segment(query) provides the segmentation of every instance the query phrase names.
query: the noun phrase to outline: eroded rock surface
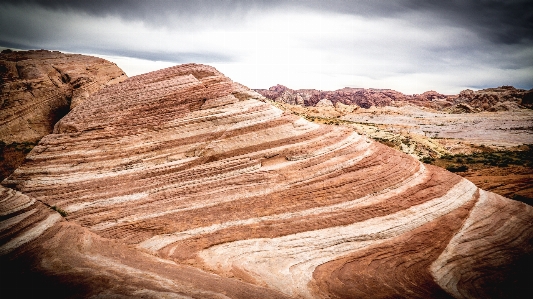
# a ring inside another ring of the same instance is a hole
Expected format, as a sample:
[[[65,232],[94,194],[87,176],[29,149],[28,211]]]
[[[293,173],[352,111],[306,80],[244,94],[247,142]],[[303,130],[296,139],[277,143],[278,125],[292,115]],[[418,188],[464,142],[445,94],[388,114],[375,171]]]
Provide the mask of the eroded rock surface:
[[[122,81],[127,78],[123,71],[113,63],[100,58],[75,54],[70,54],[41,50],[35,51],[17,51],[0,53],[0,140],[8,144],[15,142],[34,142],[52,132],[54,124],[72,108],[81,103],[91,95],[102,88]]]
[[[101,90],[64,117],[27,157],[27,162],[1,184],[18,192],[3,187],[0,249],[1,259],[17,277],[24,277],[25,270],[88,295],[145,297],[184,296],[207,298],[398,298],[467,298],[504,297],[528,286],[520,275],[518,264],[530,261],[533,239],[533,207],[479,189],[467,180],[370,140],[345,127],[314,124],[259,100],[260,95],[232,81],[210,66],[188,64],[130,78],[122,83]],[[68,213],[65,220],[43,204]],[[485,286],[495,291],[478,291]]]
[[[189,266],[181,265],[149,254],[116,240],[103,238],[97,234],[71,221],[65,221],[59,214],[33,198],[12,190],[0,186],[0,251],[0,264],[4,275],[0,285],[4,294],[16,294],[20,298],[88,298],[92,297],[101,298],[286,298],[283,294],[261,287],[245,283],[235,279],[221,277]],[[20,289],[20,281],[27,281],[30,285]]]

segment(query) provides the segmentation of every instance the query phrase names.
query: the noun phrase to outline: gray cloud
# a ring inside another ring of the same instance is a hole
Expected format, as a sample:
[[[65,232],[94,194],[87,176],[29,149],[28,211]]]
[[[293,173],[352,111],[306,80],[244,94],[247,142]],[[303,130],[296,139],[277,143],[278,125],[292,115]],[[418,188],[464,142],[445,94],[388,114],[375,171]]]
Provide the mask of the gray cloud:
[[[454,92],[463,87],[484,87],[507,84],[523,88],[533,88],[533,78],[530,74],[533,67],[533,1],[498,1],[484,0],[438,1],[407,0],[391,1],[362,0],[340,1],[295,0],[291,1],[198,0],[194,1],[84,1],[0,0],[0,45],[22,49],[41,48],[74,52],[131,57],[152,61],[167,61],[176,63],[195,62],[215,64],[228,68],[231,77],[252,87],[270,87],[266,84],[305,82],[307,86],[290,86],[314,88],[316,84],[324,84],[324,88],[341,88],[345,86],[380,87],[411,86],[412,90],[443,87]]]
[[[527,0],[466,0],[444,1],[409,0],[390,1],[356,0],[325,1],[321,0],[263,1],[227,0],[174,1],[170,0],[148,1],[139,0],[135,1],[121,0],[109,1],[103,0],[81,1],[57,0],[7,0],[6,2],[15,5],[33,4],[51,9],[67,11],[78,11],[98,16],[114,15],[131,20],[141,20],[147,23],[164,26],[169,20],[176,17],[193,18],[197,16],[207,17],[220,16],[231,16],[251,10],[267,10],[279,7],[305,8],[322,11],[332,11],[338,13],[370,17],[395,17],[411,14],[415,12],[428,15],[432,22],[451,24],[455,26],[467,27],[493,42],[510,44],[517,43],[532,43],[533,29],[533,1]],[[415,23],[421,20],[411,19]]]
[[[95,49],[88,48],[78,49],[77,51],[75,48],[73,52],[91,52],[106,55],[133,57],[146,60],[157,61],[166,61],[180,64],[200,61],[204,63],[210,63],[223,61],[228,63],[236,60],[232,56],[219,53],[186,52],[173,52],[169,53],[161,52],[152,52],[129,50],[114,50],[94,48]]]

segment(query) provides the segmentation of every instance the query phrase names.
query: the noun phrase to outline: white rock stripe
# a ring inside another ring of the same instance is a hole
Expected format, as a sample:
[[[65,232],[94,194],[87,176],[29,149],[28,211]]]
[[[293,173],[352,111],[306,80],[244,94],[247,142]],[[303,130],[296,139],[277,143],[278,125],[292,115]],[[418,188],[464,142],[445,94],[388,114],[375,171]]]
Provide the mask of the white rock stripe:
[[[111,221],[102,222],[90,227],[93,230],[98,231],[110,228],[117,225],[139,221],[171,214],[181,212],[210,207],[223,203],[256,196],[263,196],[270,193],[286,190],[291,187],[291,181],[284,184],[279,184],[268,189],[255,192],[240,193],[235,196],[226,196],[218,198],[210,198],[197,204],[191,204],[189,203],[185,206],[179,206],[173,209],[140,215],[133,215]],[[216,181],[225,180],[242,174],[260,170],[262,165],[260,163],[244,168],[230,171],[216,175],[194,180],[188,180],[173,184],[168,184],[151,192],[155,193],[170,189],[182,188],[187,186],[190,187]],[[364,158],[371,155],[374,151],[367,142],[361,142],[354,148],[358,151],[366,150],[363,154],[331,167],[326,168],[319,174],[321,175],[338,170],[342,167],[347,167],[352,166]],[[363,140],[361,136],[355,133],[350,135],[345,139],[340,141],[341,148],[332,149],[332,151],[339,150],[358,141]],[[295,161],[288,161],[282,165],[287,166],[295,163]],[[269,167],[264,170],[270,170],[275,169],[275,167]],[[244,157],[236,159],[247,159]],[[313,178],[319,175],[317,173]],[[199,168],[207,166],[200,166]]]
[[[499,266],[507,264],[513,257],[508,255],[518,256],[529,251],[529,257],[533,248],[531,241],[532,223],[530,217],[524,215],[532,215],[533,207],[521,203],[520,213],[512,212],[493,203],[502,200],[501,196],[480,189],[480,195],[479,199],[461,228],[452,238],[443,252],[430,266],[431,273],[436,283],[455,298],[475,298],[486,297],[487,292],[478,293],[475,287],[480,284],[473,284],[474,288],[465,287],[469,280],[482,278],[483,273],[471,273],[472,267],[479,263],[487,265],[489,269],[499,270]],[[508,207],[512,204],[507,202]]]
[[[70,213],[78,211],[82,209],[87,208],[103,207],[110,206],[118,204],[125,202],[137,201],[145,198],[150,194],[147,192],[138,193],[120,196],[105,199],[97,200],[90,202],[85,202],[74,204],[67,206],[64,210]]]
[[[0,232],[4,231],[4,230],[8,229],[18,223],[25,219],[37,211],[37,209],[33,209],[31,210],[12,217],[0,222]]]
[[[454,235],[441,255],[431,264],[430,269],[435,281],[445,290],[451,293],[456,298],[466,298],[458,291],[457,284],[459,279],[449,268],[455,265],[446,263],[452,258],[455,253],[453,249],[458,244],[460,243],[463,236],[463,229],[472,225],[480,219],[473,219],[469,216],[458,233]],[[483,205],[487,199],[486,192],[480,189],[480,195],[478,201],[471,212],[478,207]]]
[[[421,164],[418,172],[395,186],[387,188],[378,194],[369,195],[356,199],[336,204],[299,211],[242,220],[231,221],[206,227],[201,227],[177,233],[161,235],[157,235],[139,244],[138,246],[147,249],[157,251],[175,242],[191,238],[203,234],[212,233],[226,228],[235,227],[246,225],[257,224],[263,222],[285,220],[293,218],[311,216],[316,215],[371,205],[406,191],[406,190],[423,182],[427,177],[426,168]],[[171,248],[169,253],[172,254],[176,248]],[[360,156],[359,160],[365,156]]]
[[[464,178],[443,196],[432,200],[389,215],[375,218],[345,226],[335,227],[300,233],[271,239],[265,238],[239,241],[217,245],[202,251],[199,254],[207,266],[215,270],[226,272],[234,268],[238,268],[248,273],[259,281],[291,296],[300,296],[308,298],[313,298],[307,287],[312,279],[312,275],[316,267],[324,263],[331,261],[369,246],[379,244],[416,228],[456,209],[472,199],[477,189],[475,185]]]
[[[34,226],[30,229],[24,232],[11,240],[5,244],[0,246],[0,255],[4,255],[12,251],[20,246],[33,240],[37,238],[42,234],[49,228],[53,226],[54,224],[62,219],[61,215],[57,213],[54,213],[50,215],[45,219]]]

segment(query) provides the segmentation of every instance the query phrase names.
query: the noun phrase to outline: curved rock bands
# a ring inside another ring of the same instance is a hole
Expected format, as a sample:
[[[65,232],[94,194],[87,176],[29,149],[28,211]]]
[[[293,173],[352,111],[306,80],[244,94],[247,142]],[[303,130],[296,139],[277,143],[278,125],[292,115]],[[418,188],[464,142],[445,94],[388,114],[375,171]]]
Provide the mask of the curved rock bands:
[[[316,267],[324,263],[376,244],[384,242],[421,226],[451,212],[466,203],[474,199],[478,189],[470,182],[463,179],[443,196],[382,217],[377,217],[347,225],[299,233],[276,238],[251,239],[216,245],[200,252],[199,255],[208,267],[220,273],[231,273],[233,269],[246,273],[257,281],[263,283],[291,296],[313,297],[307,285],[312,281],[312,274]]]
[[[29,209],[23,208],[10,214],[7,219],[0,221],[0,263],[3,273],[7,273],[0,282],[3,291],[9,292],[14,291],[23,298],[46,296],[46,297],[101,296],[105,297],[152,298],[168,297],[179,298],[289,298],[279,292],[207,273],[191,267],[182,266],[141,252],[119,243],[102,238],[78,225],[64,221],[58,213],[22,194],[0,186],[0,208],[8,197],[9,201],[24,203],[35,202]],[[31,287],[20,289],[20,281],[31,281]]]
[[[519,202],[509,203],[506,199],[499,195],[480,190],[481,196],[462,228],[452,239],[444,251],[431,265],[431,272],[437,283],[450,294],[457,298],[475,298],[492,297],[503,298],[508,297],[523,298],[531,288],[526,274],[533,266],[533,243],[530,238],[533,232],[533,228],[530,216],[533,211],[533,207]],[[493,283],[498,280],[498,284]]]
[[[6,143],[19,142],[35,142],[45,135],[51,133],[55,123],[71,108],[85,101],[90,95],[107,86],[118,83],[126,79],[124,72],[113,63],[99,58],[81,55],[66,54],[41,50],[42,51],[17,51],[0,54],[0,95],[0,139]]]
[[[265,198],[277,198],[278,202],[277,207],[284,210],[295,210],[295,206],[286,201],[296,202],[286,197],[282,197],[281,194],[292,188],[301,178],[297,176],[290,178],[286,176],[282,177],[278,170],[269,170],[265,171],[257,167],[251,172],[233,177],[223,176],[213,181],[213,174],[220,173],[211,169],[206,169],[198,173],[204,175],[201,181],[196,181],[195,185],[180,183],[180,186],[175,186],[173,191],[168,190],[163,194],[166,198],[170,197],[172,200],[160,200],[155,203],[164,207],[156,209],[162,212],[151,213],[152,215],[129,216],[123,220],[115,220],[109,223],[114,226],[123,222],[133,221],[134,218],[145,219],[164,216],[171,217],[165,221],[165,226],[169,227],[169,223],[184,223],[180,225],[191,225],[191,221],[185,219],[191,219],[191,210],[197,210],[202,213],[224,217],[246,217],[246,212],[237,210],[231,207],[243,205],[257,206],[259,213],[265,213],[260,211],[264,205]],[[355,158],[345,162],[355,163],[366,155],[364,150],[359,150],[355,147],[356,152],[346,158]],[[132,210],[139,208],[131,206],[126,210],[132,215]],[[227,173],[231,173],[231,169],[226,165],[222,164]],[[207,191],[214,196],[214,197],[205,196]],[[288,162],[287,165],[298,165],[293,162]],[[363,149],[368,144],[362,142]],[[235,186],[231,191],[228,186]],[[301,200],[300,205],[307,203]],[[163,219],[158,219],[154,222],[159,222]],[[190,177],[189,174],[182,177]],[[140,212],[146,208],[140,208]],[[300,169],[295,167],[294,171]],[[259,166],[261,164],[251,164]],[[237,215],[231,214],[240,213]]]
[[[39,168],[41,164],[46,165],[53,162],[54,167],[47,167],[47,175],[25,183],[24,190],[30,190],[44,187],[40,185],[54,184],[54,188],[60,183],[71,183],[77,181],[89,180],[93,181],[100,176],[106,180],[113,176],[118,176],[122,174],[135,173],[146,176],[146,171],[152,167],[161,169],[171,162],[198,156],[201,164],[201,156],[209,157],[215,153],[214,142],[229,144],[219,150],[220,154],[230,155],[245,154],[247,149],[241,149],[239,154],[227,146],[236,147],[233,143],[235,138],[231,138],[232,131],[230,126],[220,132],[208,133],[218,129],[215,124],[204,123],[202,131],[198,132],[176,128],[167,134],[160,132],[154,138],[154,132],[149,132],[144,135],[138,135],[118,140],[96,136],[97,140],[86,139],[86,134],[79,136],[79,142],[75,142],[77,136],[72,137],[68,146],[54,147],[54,143],[47,137],[35,150],[39,155],[28,155],[31,164],[27,166],[33,169]],[[300,134],[270,125],[269,130],[287,132],[284,142],[297,142],[297,138],[301,138]],[[276,138],[276,136],[268,136],[269,131],[265,131],[265,138],[256,138],[258,144],[254,146],[268,148],[275,146],[268,139]],[[248,134],[253,134],[254,130],[264,130],[264,125],[250,123]],[[16,173],[5,182],[13,185],[17,184]],[[286,118],[279,125],[287,124],[290,128],[294,119]],[[249,142],[248,152],[253,152],[253,143]],[[93,143],[92,147],[87,152],[87,143]],[[157,155],[161,155],[164,160],[157,161]],[[158,141],[151,143],[156,138],[166,142]],[[142,144],[143,146],[131,147],[137,144]],[[241,140],[247,137],[238,135]],[[169,167],[176,167],[170,163]],[[262,104],[263,108],[269,106]],[[229,135],[223,140],[224,135]],[[32,188],[30,184],[37,186]],[[322,130],[322,134],[327,133]],[[207,147],[211,144],[211,149]],[[277,142],[280,140],[272,139]]]
[[[0,209],[1,213],[0,222],[0,256],[8,254],[19,247],[37,238],[62,218],[60,215],[47,208],[41,203],[19,192],[0,186]]]
[[[0,190],[0,259],[23,279],[25,266],[35,270],[47,281],[70,286],[84,296],[245,298],[448,297],[483,297],[499,294],[496,286],[507,287],[531,255],[533,211],[523,205],[477,189],[472,183],[442,169],[421,163],[412,157],[371,141],[345,127],[317,125],[262,102],[261,96],[224,76],[212,67],[189,64],[135,77],[101,90],[76,107],[56,125],[54,133],[44,137],[29,155],[27,161],[2,183],[20,191]],[[39,201],[55,207],[68,221]],[[494,287],[489,295],[477,289]],[[499,268],[506,276],[495,275]]]
[[[56,129],[56,133],[79,132],[95,128],[112,126],[117,129],[116,133],[123,132],[126,136],[133,130],[152,124],[157,125],[183,116],[189,112],[199,109],[206,100],[225,96],[232,87],[233,83],[213,68],[203,67],[211,72],[212,76],[203,78],[199,80],[193,79],[188,75],[182,76],[176,75],[172,77],[168,76],[155,83],[146,82],[146,77],[140,76],[135,77],[130,80],[103,90],[95,95],[95,105],[85,106],[83,110],[77,109],[72,111],[67,118],[62,119]],[[179,68],[175,67],[165,70],[171,73]],[[136,117],[123,117],[127,115],[136,115]],[[116,112],[121,112],[118,116]]]
[[[441,180],[430,180],[432,176],[423,169],[404,181],[402,185],[374,194],[332,205],[322,206],[300,211],[292,211],[282,214],[226,222],[205,227],[196,228],[172,234],[155,236],[148,240],[141,243],[139,246],[153,250],[159,250],[165,247],[162,251],[163,255],[168,255],[175,259],[184,260],[194,257],[196,252],[215,244],[243,239],[267,237],[277,237],[299,232],[349,224],[388,214],[403,209],[412,205],[432,198],[444,192],[438,185],[449,180],[448,176]],[[395,203],[388,205],[389,200]]]
[[[50,182],[55,182],[54,187],[58,189],[58,191],[62,189],[58,183],[63,183],[65,184],[65,188],[71,191],[76,188],[71,188],[71,183],[75,182],[76,181],[72,181],[73,177],[69,177],[65,180],[61,180],[60,177],[48,175],[48,176],[42,178]],[[61,197],[72,197],[72,193],[71,193],[67,193],[67,190],[64,191],[66,192],[59,197],[55,196],[54,195],[55,202],[50,202],[50,204],[57,204],[59,203],[62,207],[64,202],[59,201],[56,199],[61,199]],[[86,177],[90,179],[91,178],[93,178],[93,181],[91,181],[92,186],[97,186],[98,182],[94,180],[97,176],[98,178],[99,174],[95,174],[87,173]],[[109,182],[107,183],[112,183],[112,184],[117,186],[121,182],[117,181],[118,182],[109,181],[110,178],[106,172],[102,172],[102,175],[104,175],[108,177],[103,177]],[[228,176],[227,177],[228,170],[227,165],[223,165],[224,167],[223,171],[225,171],[225,176],[220,178],[219,180],[222,179],[226,182],[227,182]],[[204,180],[198,180],[197,184],[199,183],[203,183],[203,189],[205,189],[205,184],[209,182],[209,177],[206,177],[202,179]],[[189,179],[194,177],[195,175],[184,173],[185,174],[181,176]],[[211,176],[217,173],[211,169],[207,169],[203,172],[208,172]],[[29,187],[31,187],[28,182],[25,182],[25,190],[31,190],[34,189]],[[98,202],[100,203],[106,202],[106,198],[102,199],[96,200],[97,202],[96,206],[99,206]],[[124,209],[124,212],[131,214],[131,210],[132,211],[130,207],[126,207],[126,209]],[[340,149],[344,148],[345,146],[350,144],[344,143],[337,147]],[[35,181],[31,181],[33,182],[40,186],[42,182],[37,179]],[[84,185],[82,185],[79,187],[84,189],[89,190],[88,186]],[[32,191],[36,193],[33,194],[37,194],[37,192],[42,192],[42,191],[36,188]],[[116,220],[116,213],[120,211],[116,208],[113,213]],[[143,186],[142,190],[143,189],[150,189],[154,189],[149,186]],[[358,138],[352,139],[355,141],[360,141],[361,139],[359,136]],[[65,208],[67,212],[71,212],[71,211],[68,206]],[[158,182],[160,185],[162,177],[158,177]],[[139,181],[135,181],[134,184],[139,186]],[[80,195],[79,192],[75,198],[80,198],[81,193]],[[142,203],[136,202],[135,201],[134,205],[138,205]],[[159,206],[161,206],[161,202],[159,202],[155,203]],[[193,172],[195,171],[193,166],[190,171]],[[318,154],[323,154],[326,152],[322,150],[322,153],[319,152]],[[143,206],[142,209],[146,211],[146,206]],[[98,227],[102,227],[103,223],[100,223]],[[168,186],[164,188],[168,188],[172,186],[166,185]],[[329,150],[332,150],[336,147],[333,147]],[[52,169],[48,169],[47,171],[53,170],[53,167]],[[76,217],[75,214],[70,217]],[[132,170],[126,170],[128,171],[135,172]],[[340,137],[345,138],[341,134]],[[124,202],[126,201],[120,200],[120,202]],[[117,224],[115,219],[114,224]],[[87,224],[89,224],[86,222],[81,222]],[[174,190],[177,186],[172,187],[174,188]],[[268,131],[264,131],[262,132],[267,132],[268,134]],[[122,176],[120,179],[124,179]],[[134,185],[131,182],[130,185]],[[150,199],[151,202],[154,199]],[[133,217],[129,217],[130,220]],[[318,141],[319,140],[315,140],[314,142]],[[121,195],[124,196],[129,196],[127,195]],[[118,196],[116,196],[112,197],[114,198]],[[121,197],[120,194],[118,197]],[[134,197],[130,197],[130,199],[132,198]],[[75,210],[78,208],[74,208]],[[164,210],[167,211],[167,209]],[[322,137],[324,136],[323,134]],[[184,184],[179,184],[182,185]],[[136,187],[139,188],[138,186]],[[138,193],[133,193],[136,194]],[[101,204],[99,205],[102,206]]]
[[[435,220],[381,244],[370,246],[347,256],[318,266],[313,273],[312,289],[318,294],[328,295],[334,298],[357,298],[376,297],[385,298],[404,297],[407,293],[409,298],[450,298],[449,294],[442,290],[433,280],[430,269],[430,265],[442,252],[450,240],[464,222],[476,201],[472,200],[455,210]],[[382,284],[385,280],[388,284]]]
[[[168,235],[156,236],[140,244],[140,246],[154,250],[168,246],[161,252],[175,259],[184,260],[194,257],[196,252],[219,243],[236,241],[240,239],[261,238],[272,238],[310,230],[316,230],[331,227],[345,225],[386,214],[407,207],[416,202],[408,202],[416,195],[421,201],[429,199],[420,190],[426,188],[430,190],[435,188],[425,184],[418,185],[422,180],[427,179],[425,175],[419,175],[410,180],[406,180],[406,184],[400,188],[389,190],[378,195],[371,195],[338,204],[288,213],[217,224]],[[390,200],[395,200],[399,196],[392,196],[396,193],[400,193],[402,189],[410,189],[394,206],[388,207],[386,203]]]
[[[35,199],[29,197],[22,194],[11,189],[0,187],[0,219],[8,218],[10,213],[11,214],[18,212],[25,209],[29,207],[35,203]]]
[[[130,231],[137,226],[132,223],[143,221],[154,233],[160,230],[164,233],[173,228],[184,230],[192,229],[198,226],[209,226],[212,222],[217,223],[218,219],[222,219],[238,221],[254,215],[258,217],[280,213],[292,213],[304,209],[333,204],[345,201],[352,195],[356,198],[364,195],[369,189],[377,192],[400,182],[404,182],[405,178],[398,176],[398,172],[405,174],[406,169],[415,174],[420,164],[414,160],[408,160],[414,163],[398,163],[403,166],[399,168],[390,168],[386,173],[377,167],[382,155],[375,153],[367,158],[355,156],[356,160],[348,160],[349,164],[358,164],[356,159],[361,159],[361,169],[367,170],[364,174],[355,172],[344,174],[345,169],[332,168],[330,173],[323,173],[321,177],[314,176],[312,180],[301,183],[301,176],[290,176],[291,172],[295,174],[302,172],[301,168],[295,168],[290,172],[286,169],[281,169],[283,177],[278,174],[271,175],[260,172],[258,177],[252,173],[247,173],[245,177],[239,177],[239,181],[257,182],[283,179],[258,196],[250,196],[257,192],[257,186],[243,187],[239,192],[241,198],[236,198],[227,192],[220,191],[215,198],[205,197],[205,191],[199,190],[200,194],[181,192],[175,196],[182,199],[178,201],[164,203],[160,201],[154,203],[164,206],[150,209],[157,212],[150,214],[140,213],[148,209],[147,206],[135,207],[131,206],[123,211],[129,211],[129,216],[100,223],[92,229],[106,229],[105,236],[112,237],[120,236],[124,230]],[[386,184],[382,185],[373,183],[378,176],[389,179]],[[227,188],[226,185],[210,185],[206,183],[208,190],[215,190],[219,188]],[[334,195],[333,190],[344,193],[344,197]],[[253,208],[244,210],[235,208],[239,206],[249,206]],[[199,217],[198,213],[217,216],[212,217]],[[197,198],[193,203],[186,197],[193,196]],[[232,181],[226,178],[225,183],[231,185]],[[313,174],[314,169],[303,168]],[[323,165],[320,169],[328,169]],[[124,225],[122,229],[116,225]],[[167,203],[169,207],[165,209]]]
[[[140,247],[155,250],[159,250],[175,242],[193,238],[196,244],[200,240],[207,239],[216,244],[219,237],[214,233],[219,231],[227,243],[227,238],[231,236],[236,240],[248,238],[255,238],[263,234],[273,237],[299,232],[298,230],[309,230],[332,226],[343,224],[342,219],[347,223],[353,223],[354,219],[345,218],[364,217],[365,213],[360,210],[374,208],[373,203],[380,203],[389,196],[399,191],[416,185],[428,177],[423,167],[419,172],[406,180],[400,188],[389,190],[384,190],[379,196],[373,195],[342,202],[332,205],[320,206],[303,210],[290,209],[285,213],[271,215],[255,218],[241,219],[213,225],[206,227],[199,227],[176,233],[156,236],[139,244]],[[169,251],[171,256],[177,247],[182,247],[186,244],[174,244]],[[195,250],[184,250],[180,248],[181,251],[185,251],[193,256]],[[313,197],[313,193],[307,196]]]

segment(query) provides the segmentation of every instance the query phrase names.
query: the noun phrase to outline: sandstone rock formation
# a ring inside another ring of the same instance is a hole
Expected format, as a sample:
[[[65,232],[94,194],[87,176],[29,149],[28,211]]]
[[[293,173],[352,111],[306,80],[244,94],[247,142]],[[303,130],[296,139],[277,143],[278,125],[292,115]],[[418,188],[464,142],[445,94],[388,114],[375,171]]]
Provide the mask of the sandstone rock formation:
[[[330,100],[333,104],[340,103],[348,105],[356,105],[365,108],[391,106],[399,106],[407,104],[447,111],[455,113],[466,113],[486,111],[506,111],[524,108],[533,108],[533,90],[528,91],[510,86],[504,86],[497,88],[490,88],[477,91],[465,90],[458,95],[444,95],[431,90],[420,94],[408,95],[389,89],[344,88],[336,91],[322,91],[310,89],[293,90],[281,85],[276,85],[267,90],[261,89],[254,90],[267,98],[277,102],[284,102],[292,105],[315,106],[324,98]]]
[[[335,109],[342,114],[347,114],[351,113],[359,108],[358,106],[354,104],[350,105],[346,105],[340,102],[337,102],[335,105]]]
[[[279,102],[283,102],[294,105],[314,106],[323,99],[327,99],[334,104],[338,102],[348,105],[357,105],[364,108],[369,108],[373,106],[381,107],[390,105],[395,101],[403,100],[406,96],[401,93],[393,90],[385,89],[344,88],[336,91],[322,91],[311,89],[293,90],[281,85],[271,87],[267,90],[258,89],[254,90],[269,99]]]
[[[33,279],[64,287],[65,295],[113,297],[284,298],[470,298],[511,297],[528,287],[533,246],[533,207],[479,189],[470,182],[440,168],[423,164],[409,156],[369,140],[345,127],[314,124],[260,101],[260,95],[232,81],[210,66],[188,64],[134,77],[96,93],[61,120],[50,135],[45,136],[29,155],[26,162],[2,183],[5,187],[0,190],[0,266],[10,271],[12,281]],[[1,289],[14,288],[8,282]],[[47,206],[64,214],[65,219]]]
[[[159,258],[115,240],[103,238],[90,230],[71,221],[65,221],[60,215],[34,199],[18,192],[0,186],[0,215],[3,219],[0,223],[0,263],[3,275],[0,284],[3,294],[16,294],[16,298],[183,298],[288,298],[281,294],[266,288],[245,283],[235,279],[220,277],[192,267],[177,264],[171,261]],[[20,288],[21,281],[25,281],[29,285]]]
[[[66,54],[42,50],[36,51],[6,51],[0,54],[0,140],[6,143],[19,142],[34,142],[51,132],[55,123],[72,108],[84,101],[92,94],[102,88],[122,81],[126,79],[124,72],[113,63],[100,58],[74,54]]]
[[[516,109],[520,106],[529,108],[533,108],[533,103],[528,99],[532,97],[533,93],[533,90],[526,91],[521,89],[517,89],[511,86],[504,86],[496,88],[489,88],[476,91],[468,90],[468,89],[461,92],[454,100],[454,104],[466,104],[481,111],[506,111]]]
[[[52,132],[55,123],[71,109],[85,100],[92,94],[104,87],[121,82],[127,78],[124,72],[113,63],[96,57],[38,50],[39,51],[5,51],[0,54],[0,180],[4,178],[20,165],[31,148],[44,136]]]

